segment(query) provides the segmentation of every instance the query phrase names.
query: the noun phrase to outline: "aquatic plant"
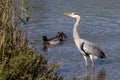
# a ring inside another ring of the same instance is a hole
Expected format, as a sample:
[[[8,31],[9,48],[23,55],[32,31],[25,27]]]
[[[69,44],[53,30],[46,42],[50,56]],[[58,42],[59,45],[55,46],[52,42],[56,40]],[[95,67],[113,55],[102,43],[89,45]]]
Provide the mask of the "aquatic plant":
[[[25,0],[0,0],[0,80],[33,80],[37,79],[44,80],[62,80],[63,78],[57,74],[59,70],[59,65],[57,64],[52,64],[48,63],[48,62],[44,56],[42,55],[35,54],[35,48],[30,48],[29,45],[27,37],[27,30],[23,31],[18,29],[19,25],[23,24],[24,25],[28,22],[30,17],[28,13],[28,6],[25,6],[25,5],[27,1]]]

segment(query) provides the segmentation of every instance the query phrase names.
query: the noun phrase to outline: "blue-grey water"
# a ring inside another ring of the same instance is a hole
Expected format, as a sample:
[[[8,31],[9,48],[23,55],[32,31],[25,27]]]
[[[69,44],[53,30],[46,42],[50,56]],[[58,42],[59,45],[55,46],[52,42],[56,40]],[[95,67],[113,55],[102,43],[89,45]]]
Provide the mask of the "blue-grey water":
[[[36,52],[44,55],[48,59],[50,63],[60,63],[60,74],[69,80],[119,80],[120,78],[120,0],[30,0],[30,11],[31,19],[29,23],[28,24],[29,28],[29,32],[28,36],[30,41],[37,41],[35,45],[31,45],[37,48]],[[85,67],[84,60],[82,56],[77,49],[74,43],[72,34],[72,30],[75,19],[68,17],[64,16],[63,13],[65,12],[77,12],[80,14],[81,18],[80,24],[78,28],[79,35],[83,38],[93,42],[97,44],[105,53],[106,54],[106,58],[102,60],[95,60],[95,69],[94,73],[92,73],[91,62],[89,59],[89,68],[87,74]],[[68,37],[64,42],[65,43],[55,46],[49,46],[48,50],[43,52],[42,48],[42,44],[43,43],[39,42],[40,37],[44,35],[48,36],[48,38],[55,36],[57,32],[62,32],[66,33]]]

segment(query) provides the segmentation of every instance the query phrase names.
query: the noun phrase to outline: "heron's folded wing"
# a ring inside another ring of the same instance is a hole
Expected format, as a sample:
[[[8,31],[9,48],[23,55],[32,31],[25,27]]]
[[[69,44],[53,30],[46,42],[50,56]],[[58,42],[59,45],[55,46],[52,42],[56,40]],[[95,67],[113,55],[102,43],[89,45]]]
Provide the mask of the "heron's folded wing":
[[[104,58],[105,56],[105,55],[102,50],[99,50],[101,49],[94,44],[89,42],[85,42],[83,46],[84,51],[89,55],[93,55],[99,58]]]

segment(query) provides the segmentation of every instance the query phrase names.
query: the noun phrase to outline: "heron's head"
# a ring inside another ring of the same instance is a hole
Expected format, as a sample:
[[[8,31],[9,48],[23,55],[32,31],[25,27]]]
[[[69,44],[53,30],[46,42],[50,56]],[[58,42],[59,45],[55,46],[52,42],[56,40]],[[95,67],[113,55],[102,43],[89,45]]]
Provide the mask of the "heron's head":
[[[80,18],[80,16],[76,13],[72,12],[74,13],[64,13],[65,16],[69,16],[75,18]]]

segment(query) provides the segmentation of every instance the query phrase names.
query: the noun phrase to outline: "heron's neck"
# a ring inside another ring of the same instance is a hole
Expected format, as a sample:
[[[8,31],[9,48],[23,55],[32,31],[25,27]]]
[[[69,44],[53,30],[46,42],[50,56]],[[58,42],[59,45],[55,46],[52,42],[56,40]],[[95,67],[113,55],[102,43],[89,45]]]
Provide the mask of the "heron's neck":
[[[78,27],[80,21],[80,17],[78,17],[77,16],[76,21],[73,28],[73,35],[74,39],[79,39],[79,35],[77,31],[77,27]]]

